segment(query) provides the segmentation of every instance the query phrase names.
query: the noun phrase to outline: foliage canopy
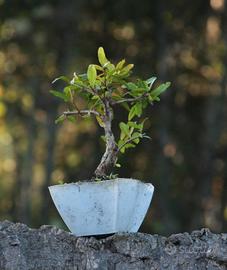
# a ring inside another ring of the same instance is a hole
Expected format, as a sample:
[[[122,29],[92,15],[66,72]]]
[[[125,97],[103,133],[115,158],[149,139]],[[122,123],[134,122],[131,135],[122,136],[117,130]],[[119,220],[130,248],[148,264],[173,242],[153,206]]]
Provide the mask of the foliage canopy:
[[[117,156],[119,152],[124,153],[126,149],[134,147],[139,143],[142,138],[150,138],[143,132],[145,119],[141,119],[144,111],[148,105],[153,105],[153,103],[160,100],[159,96],[170,86],[170,82],[163,83],[154,88],[154,84],[157,78],[153,77],[146,80],[138,79],[134,81],[130,77],[134,64],[127,64],[124,59],[118,62],[116,65],[107,59],[104,49],[101,46],[98,50],[98,58],[99,64],[90,64],[87,69],[87,73],[83,74],[74,73],[72,79],[62,76],[52,81],[62,80],[67,84],[62,91],[51,90],[52,94],[61,99],[68,104],[68,110],[57,118],[56,123],[62,122],[66,119],[75,122],[77,116],[86,117],[94,115],[98,123],[105,131],[106,152],[105,153],[95,173],[96,176],[106,177],[108,173],[112,170],[113,166],[120,166],[117,163]],[[120,138],[116,141],[112,131],[111,124],[114,114],[114,108],[118,105],[122,106],[128,112],[128,118],[126,122],[119,122]],[[78,98],[82,98],[85,102],[86,106],[80,109],[78,102]],[[101,165],[101,170],[98,169]]]

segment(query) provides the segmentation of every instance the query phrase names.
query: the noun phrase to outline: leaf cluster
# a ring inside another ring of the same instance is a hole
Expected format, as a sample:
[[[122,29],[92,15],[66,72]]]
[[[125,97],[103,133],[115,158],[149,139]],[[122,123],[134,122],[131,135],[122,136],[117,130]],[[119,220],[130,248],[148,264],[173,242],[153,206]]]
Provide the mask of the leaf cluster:
[[[53,81],[61,80],[67,83],[63,90],[63,91],[51,90],[51,93],[55,96],[61,99],[68,104],[68,111],[64,112],[56,121],[57,123],[66,120],[75,121],[77,115],[84,117],[94,115],[98,123],[102,127],[104,127],[107,114],[107,105],[113,114],[115,105],[121,106],[127,110],[128,116],[128,121],[119,123],[120,133],[120,138],[117,144],[120,152],[124,153],[127,148],[133,147],[140,142],[140,139],[147,136],[143,133],[144,121],[138,123],[138,122],[147,106],[151,105],[155,102],[160,100],[160,95],[170,86],[169,82],[163,83],[154,88],[154,84],[157,78],[156,77],[152,77],[146,80],[138,79],[134,82],[130,77],[134,64],[127,64],[124,59],[115,64],[108,60],[102,47],[98,48],[98,58],[99,64],[91,64],[89,65],[85,74],[80,74],[74,73],[72,79],[62,76]],[[85,102],[86,106],[80,109],[80,103],[77,101],[82,98]]]

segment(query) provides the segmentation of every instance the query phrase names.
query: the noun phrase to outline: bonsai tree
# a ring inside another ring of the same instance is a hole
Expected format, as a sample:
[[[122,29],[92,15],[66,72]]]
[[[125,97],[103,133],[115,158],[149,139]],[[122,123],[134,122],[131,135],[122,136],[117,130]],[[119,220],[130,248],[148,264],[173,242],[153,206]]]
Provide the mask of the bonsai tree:
[[[107,179],[112,171],[114,166],[120,166],[117,162],[119,153],[125,153],[126,149],[136,146],[142,138],[150,138],[143,132],[144,124],[144,119],[140,118],[148,105],[152,105],[156,101],[160,101],[159,96],[170,86],[169,82],[163,83],[153,89],[153,85],[157,77],[152,77],[146,80],[138,79],[135,81],[130,77],[134,64],[126,64],[125,60],[122,60],[115,65],[107,59],[103,47],[98,48],[98,56],[99,64],[89,64],[86,75],[74,73],[72,80],[62,76],[54,80],[53,83],[58,80],[62,80],[67,84],[62,91],[50,90],[53,95],[62,99],[68,106],[68,110],[63,112],[57,119],[56,124],[67,119],[74,122],[77,116],[82,117],[94,116],[99,124],[104,130],[105,134],[104,139],[106,148],[101,160],[94,173],[96,179]],[[128,118],[126,122],[119,122],[120,133],[120,137],[117,141],[112,129],[112,123],[116,106],[122,106],[128,113]],[[83,98],[86,105],[82,108],[78,102],[78,97]]]

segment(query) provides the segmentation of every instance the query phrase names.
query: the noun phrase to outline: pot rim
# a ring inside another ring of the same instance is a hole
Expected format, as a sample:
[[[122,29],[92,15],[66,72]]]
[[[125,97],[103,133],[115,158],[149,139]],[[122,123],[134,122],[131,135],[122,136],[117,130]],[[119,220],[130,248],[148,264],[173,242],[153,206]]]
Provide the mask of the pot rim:
[[[48,189],[60,187],[71,186],[80,186],[85,184],[94,185],[102,185],[108,183],[113,183],[117,181],[127,181],[138,182],[138,183],[146,185],[154,188],[153,184],[149,182],[144,182],[140,180],[131,178],[123,178],[117,177],[119,178],[111,179],[96,181],[87,181],[87,180],[75,182],[61,184],[57,184],[49,186]]]

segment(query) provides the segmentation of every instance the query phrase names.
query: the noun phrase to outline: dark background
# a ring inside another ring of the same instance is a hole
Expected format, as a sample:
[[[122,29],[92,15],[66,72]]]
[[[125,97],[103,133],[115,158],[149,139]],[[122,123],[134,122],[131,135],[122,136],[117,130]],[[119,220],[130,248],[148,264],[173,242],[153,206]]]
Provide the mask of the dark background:
[[[54,120],[64,108],[55,97],[50,95],[51,81],[59,75],[72,76],[74,71],[84,72],[90,62],[97,62],[96,53],[99,46],[104,46],[108,57],[114,61],[126,58],[128,62],[135,64],[134,75],[145,79],[155,75],[162,81],[172,81],[171,89],[164,94],[161,101],[147,111],[147,134],[152,137],[152,141],[145,140],[135,149],[129,150],[125,156],[120,158],[122,168],[116,172],[122,177],[132,177],[153,183],[156,188],[151,208],[141,229],[146,232],[167,234],[195,229],[206,226],[215,232],[227,231],[227,94],[227,3],[223,0],[172,1],[156,0],[123,0],[119,1],[107,0],[16,1],[0,0],[0,219],[24,222],[34,227],[44,224],[63,226],[46,188],[63,180],[67,182],[88,179],[97,165],[104,148],[99,137],[102,132],[92,120],[55,125]],[[121,112],[115,118],[121,120]]]

